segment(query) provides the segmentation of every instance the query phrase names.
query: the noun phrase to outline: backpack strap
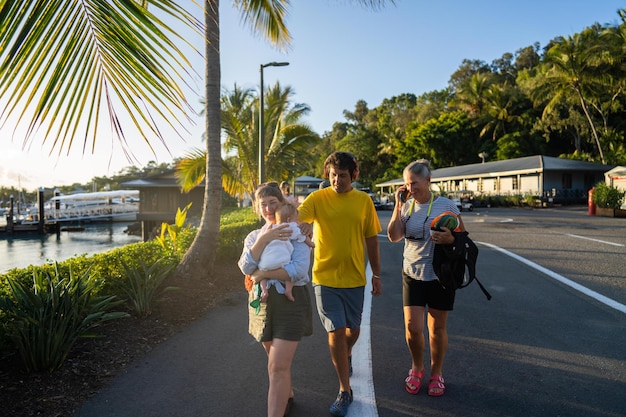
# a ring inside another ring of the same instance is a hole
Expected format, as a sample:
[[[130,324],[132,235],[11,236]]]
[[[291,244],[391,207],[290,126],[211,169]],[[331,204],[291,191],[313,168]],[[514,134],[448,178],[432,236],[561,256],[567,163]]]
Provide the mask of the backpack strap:
[[[492,296],[490,294],[486,289],[480,282],[478,278],[478,277],[475,276],[474,278],[476,282],[477,282],[483,293],[484,293],[488,300],[491,300]]]
[[[488,300],[491,300],[492,296],[480,282],[475,272],[476,270],[476,262],[478,254],[478,249],[474,242],[468,237],[469,233],[466,231],[461,233],[453,233],[455,237],[455,242],[458,238],[459,243],[462,242],[461,244],[465,246],[466,250],[465,255],[465,259],[466,267],[471,277],[470,281],[475,279],[484,294]]]

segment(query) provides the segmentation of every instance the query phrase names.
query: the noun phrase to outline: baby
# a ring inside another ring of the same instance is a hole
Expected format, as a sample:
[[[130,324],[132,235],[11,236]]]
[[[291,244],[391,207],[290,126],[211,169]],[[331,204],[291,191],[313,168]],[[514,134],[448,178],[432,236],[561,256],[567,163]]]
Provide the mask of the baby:
[[[314,244],[308,236],[303,235],[297,223],[298,217],[297,209],[291,204],[285,203],[275,211],[276,225],[288,223],[289,227],[284,230],[291,230],[290,240],[284,240],[275,239],[268,244],[263,251],[259,259],[258,268],[264,271],[272,270],[280,268],[289,263],[294,249],[291,240],[301,242],[305,242],[309,247],[313,248]],[[293,284],[290,280],[284,281],[263,279],[259,284],[261,289],[260,301],[265,302],[268,295],[268,287],[272,285],[276,285],[277,291],[284,294],[291,301],[295,301],[292,292]],[[279,283],[284,284],[284,292],[282,287]]]

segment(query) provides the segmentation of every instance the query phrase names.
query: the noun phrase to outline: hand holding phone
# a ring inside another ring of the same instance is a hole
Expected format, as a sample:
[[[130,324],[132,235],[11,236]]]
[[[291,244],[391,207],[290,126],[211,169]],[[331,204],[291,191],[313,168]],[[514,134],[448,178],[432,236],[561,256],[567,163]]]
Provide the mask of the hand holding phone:
[[[402,203],[406,202],[409,197],[410,193],[410,192],[407,188],[400,193],[400,200]]]

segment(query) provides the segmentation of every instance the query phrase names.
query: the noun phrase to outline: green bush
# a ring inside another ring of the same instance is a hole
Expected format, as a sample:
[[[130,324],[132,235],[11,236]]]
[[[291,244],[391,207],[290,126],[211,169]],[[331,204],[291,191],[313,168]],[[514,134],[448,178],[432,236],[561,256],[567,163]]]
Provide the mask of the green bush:
[[[161,288],[163,282],[171,273],[175,268],[177,264],[169,260],[160,259],[151,264],[147,264],[140,258],[140,268],[134,265],[129,265],[122,261],[126,274],[126,278],[121,285],[121,289],[127,296],[136,315],[141,318],[146,317],[150,315],[155,301],[165,292],[176,288],[170,287]]]
[[[255,214],[251,208],[246,208],[229,212],[222,216],[221,221],[220,236],[217,253],[218,260],[232,260],[236,259],[240,256],[243,246],[243,242],[246,236],[252,231],[260,227],[259,217]]]
[[[92,296],[93,286],[87,274],[73,274],[71,268],[66,276],[57,268],[53,274],[47,271],[33,271],[31,286],[27,285],[17,280],[9,281],[11,293],[0,298],[0,307],[4,310],[8,320],[6,326],[9,335],[14,342],[27,371],[54,371],[61,366],[78,338],[92,336],[87,332],[98,323],[109,320],[126,317],[126,313],[106,311],[119,304],[115,296]]]
[[[524,204],[525,204],[530,207],[535,207],[538,197],[533,195],[527,195],[523,197]]]
[[[506,197],[506,204],[512,206],[518,207],[522,206],[522,202],[523,200],[522,196],[518,195],[512,195]]]
[[[197,229],[192,227],[185,227],[177,233],[175,246],[167,241],[164,247],[155,240],[130,244],[101,253],[90,255],[79,255],[61,262],[13,269],[0,275],[0,298],[15,302],[12,286],[27,288],[32,286],[34,275],[64,276],[70,274],[83,277],[90,290],[91,297],[100,297],[114,294],[121,300],[129,297],[122,287],[127,283],[128,276],[124,264],[132,270],[143,271],[144,265],[149,267],[157,262],[177,265],[180,261],[181,257],[189,248],[195,237]],[[217,259],[223,262],[237,259],[242,251],[243,242],[247,234],[260,226],[259,218],[250,208],[225,211],[221,218],[221,228],[218,246]],[[0,351],[15,349],[10,340],[9,312],[0,307]],[[176,246],[176,252],[172,250]],[[132,305],[128,308],[134,309]]]
[[[592,198],[593,203],[598,207],[603,208],[615,209],[619,209],[623,203],[625,192],[618,189],[618,188],[609,186],[604,182],[600,182],[595,185]]]

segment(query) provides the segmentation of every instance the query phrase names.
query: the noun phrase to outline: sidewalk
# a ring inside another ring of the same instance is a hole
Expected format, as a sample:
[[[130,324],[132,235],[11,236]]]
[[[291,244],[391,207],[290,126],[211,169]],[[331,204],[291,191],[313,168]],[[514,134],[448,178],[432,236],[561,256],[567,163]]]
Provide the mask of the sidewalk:
[[[181,332],[157,347],[136,363],[129,365],[125,372],[115,377],[110,383],[75,412],[74,417],[175,417],[218,416],[262,416],[266,414],[267,376],[265,351],[247,332],[248,323],[245,292],[235,292]],[[328,415],[328,407],[336,395],[335,388],[336,377],[328,356],[328,350],[321,326],[314,313],[314,336],[303,339],[294,358],[294,366],[319,359],[319,363],[314,372],[294,372],[293,381],[296,401],[289,416]],[[256,412],[250,412],[256,407],[262,407]]]
[[[624,315],[604,305],[490,246],[480,245],[480,279],[494,297],[488,302],[475,283],[458,293],[453,314],[448,324],[450,343],[446,356],[446,398],[428,397],[424,391],[415,396],[405,393],[403,381],[409,361],[402,328],[401,287],[396,260],[401,260],[400,245],[381,242],[381,257],[386,260],[381,274],[385,280],[382,296],[373,300],[371,328],[375,394],[355,396],[355,402],[367,399],[375,402],[380,417],[441,416],[487,417],[548,415],[601,417],[623,415],[626,408],[623,346],[626,342]],[[130,366],[76,412],[73,417],[149,417],[266,416],[267,358],[262,348],[247,332],[246,293],[236,291],[185,329]],[[303,339],[297,350],[292,372],[295,401],[289,417],[329,416],[328,408],[337,394],[337,378],[329,356],[326,334],[314,312],[314,335]],[[365,362],[361,360],[355,367],[355,378],[360,378]],[[352,417],[361,417],[354,405]]]

